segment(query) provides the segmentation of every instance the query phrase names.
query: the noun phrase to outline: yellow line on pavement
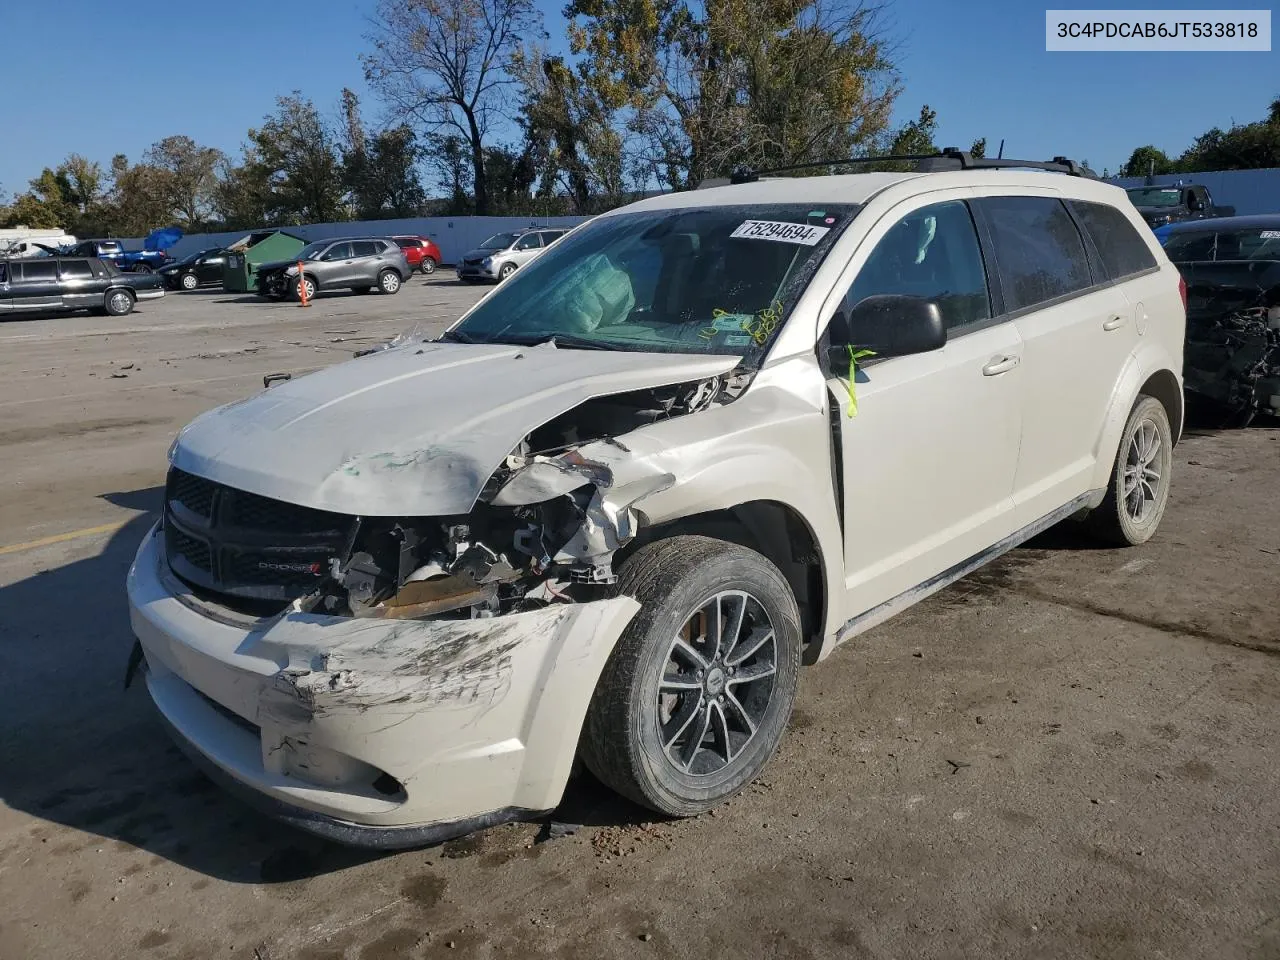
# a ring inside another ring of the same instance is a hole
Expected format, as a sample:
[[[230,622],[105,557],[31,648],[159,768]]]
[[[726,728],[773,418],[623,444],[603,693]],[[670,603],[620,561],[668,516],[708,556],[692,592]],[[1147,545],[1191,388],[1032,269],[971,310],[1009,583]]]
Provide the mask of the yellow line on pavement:
[[[0,556],[11,554],[50,545],[116,531],[125,526],[131,520],[124,520],[78,530],[21,543],[0,547]]]

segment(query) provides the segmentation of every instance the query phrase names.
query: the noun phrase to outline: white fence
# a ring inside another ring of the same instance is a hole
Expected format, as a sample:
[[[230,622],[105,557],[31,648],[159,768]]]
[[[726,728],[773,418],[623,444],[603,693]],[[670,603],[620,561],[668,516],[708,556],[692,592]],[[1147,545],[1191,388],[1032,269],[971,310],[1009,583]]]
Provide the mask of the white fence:
[[[280,229],[309,241],[335,237],[414,235],[428,237],[439,246],[444,264],[456,263],[463,254],[493,234],[531,227],[566,227],[576,225],[590,218],[578,216],[536,218],[502,217],[445,217],[413,218],[373,221],[354,221],[281,227]],[[240,230],[227,232],[186,235],[169,250],[170,255],[179,258],[201,250],[233,243],[253,231]],[[142,249],[142,237],[122,240],[126,250]]]

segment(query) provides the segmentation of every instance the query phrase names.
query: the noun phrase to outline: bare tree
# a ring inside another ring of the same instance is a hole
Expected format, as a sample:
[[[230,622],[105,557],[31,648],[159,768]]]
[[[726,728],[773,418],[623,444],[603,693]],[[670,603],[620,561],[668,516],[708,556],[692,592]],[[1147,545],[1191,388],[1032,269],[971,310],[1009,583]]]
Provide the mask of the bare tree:
[[[369,37],[374,52],[362,56],[366,78],[388,104],[404,118],[414,118],[430,132],[459,134],[470,150],[477,214],[488,213],[489,201],[484,167],[486,138],[493,122],[500,116],[514,113],[511,86],[515,81],[509,69],[512,56],[520,44],[541,31],[541,20],[532,0],[379,0],[373,20],[375,31]]]

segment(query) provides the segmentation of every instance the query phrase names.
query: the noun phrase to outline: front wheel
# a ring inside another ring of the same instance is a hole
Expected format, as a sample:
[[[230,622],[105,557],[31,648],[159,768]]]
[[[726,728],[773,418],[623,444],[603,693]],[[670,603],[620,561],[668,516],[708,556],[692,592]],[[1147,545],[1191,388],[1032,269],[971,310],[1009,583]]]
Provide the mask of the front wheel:
[[[425,276],[429,276],[435,272],[437,265],[435,259],[429,256],[424,256],[419,266],[421,273]]]
[[[1154,397],[1141,395],[1132,410],[1125,426],[1104,501],[1085,520],[1086,526],[1098,539],[1120,546],[1138,545],[1150,539],[1158,527],[1168,502],[1172,467],[1172,432],[1164,405]]]
[[[502,281],[510,277],[517,269],[515,264],[507,263],[500,268],[499,275],[499,280]]]
[[[308,302],[315,298],[317,288],[314,279],[309,276],[304,275],[301,279],[295,282],[294,289],[294,293],[295,297],[301,300],[305,290],[305,298]]]
[[[193,273],[184,273],[180,281],[182,289],[189,291],[195,290],[198,286],[198,279]]]
[[[739,792],[759,774],[779,744],[794,703],[800,662],[801,631],[796,601],[783,575],[764,556],[740,546],[708,537],[678,536],[644,546],[620,566],[618,590],[639,600],[642,608],[624,631],[602,673],[589,708],[581,741],[582,760],[597,778],[621,794],[664,815],[689,816],[704,812]]]
[[[384,270],[379,274],[378,281],[378,285],[380,290],[383,294],[392,295],[397,293],[401,286],[401,279],[399,274],[393,270]]]

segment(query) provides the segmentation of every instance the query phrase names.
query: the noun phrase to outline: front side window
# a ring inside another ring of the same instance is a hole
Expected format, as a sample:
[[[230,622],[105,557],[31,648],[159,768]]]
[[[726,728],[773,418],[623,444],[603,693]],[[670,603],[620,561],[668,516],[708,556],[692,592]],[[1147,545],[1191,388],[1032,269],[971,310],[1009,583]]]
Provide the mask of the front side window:
[[[532,233],[523,236],[518,240],[515,246],[515,250],[526,250],[541,248],[541,243],[540,234]]]
[[[470,342],[535,343],[558,337],[561,345],[619,350],[741,355],[750,363],[760,358],[784,323],[796,300],[842,230],[857,211],[856,206],[748,205],[669,209],[601,217],[550,247],[479,304],[448,336]]]
[[[303,260],[316,260],[329,248],[330,244],[328,241],[317,241],[306,245],[296,254],[290,259]]]
[[[333,244],[327,248],[321,259],[325,261],[334,261],[350,259],[352,256],[352,245],[348,242],[341,242]]]
[[[1073,200],[1072,205],[1084,228],[1089,234],[1110,277],[1116,279],[1137,274],[1156,267],[1157,263],[1147,244],[1124,214],[1115,208],[1105,204]]]
[[[1037,305],[1087,289],[1092,283],[1088,260],[1078,229],[1060,200],[1049,197],[995,196],[979,200],[989,224],[1007,310],[1011,312]]]
[[[8,279],[7,268],[7,264],[4,263],[0,263],[0,284],[6,283]]]
[[[898,221],[878,243],[860,270],[846,297],[845,308],[850,310],[867,297],[878,295],[904,295],[937,302],[949,330],[980,322],[992,317],[986,274],[975,227],[967,205],[960,200],[927,206],[912,212]]]

